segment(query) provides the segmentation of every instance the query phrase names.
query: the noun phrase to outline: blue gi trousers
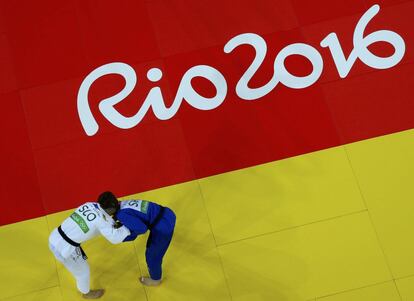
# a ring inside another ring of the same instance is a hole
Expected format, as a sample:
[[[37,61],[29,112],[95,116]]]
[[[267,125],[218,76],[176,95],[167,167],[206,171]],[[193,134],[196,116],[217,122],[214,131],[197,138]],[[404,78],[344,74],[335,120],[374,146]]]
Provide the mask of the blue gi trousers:
[[[152,279],[156,280],[160,280],[162,276],[162,264],[163,258],[168,248],[172,238],[176,221],[176,217],[173,211],[169,208],[165,207],[163,214],[161,218],[157,223],[150,231],[149,237],[147,241],[146,250],[146,259],[149,272]]]

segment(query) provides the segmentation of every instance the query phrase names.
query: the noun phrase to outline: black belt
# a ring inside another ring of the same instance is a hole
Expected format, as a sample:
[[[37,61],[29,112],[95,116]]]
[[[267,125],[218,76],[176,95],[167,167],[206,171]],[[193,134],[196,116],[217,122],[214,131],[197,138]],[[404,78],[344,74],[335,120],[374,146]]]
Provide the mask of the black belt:
[[[82,248],[80,244],[80,243],[75,242],[68,237],[64,232],[61,227],[60,225],[58,228],[58,231],[61,236],[66,242],[75,247],[78,247],[80,249],[83,259],[87,260],[87,256],[86,254]]]
[[[151,230],[152,228],[156,226],[156,225],[161,219],[163,215],[165,208],[166,207],[160,206],[160,210],[158,214],[152,223],[148,228]]]

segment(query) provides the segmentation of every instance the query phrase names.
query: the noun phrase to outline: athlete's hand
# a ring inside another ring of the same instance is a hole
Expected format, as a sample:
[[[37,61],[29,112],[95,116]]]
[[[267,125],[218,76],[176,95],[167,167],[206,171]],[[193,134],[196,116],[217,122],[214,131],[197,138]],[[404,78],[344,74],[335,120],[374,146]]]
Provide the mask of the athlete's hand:
[[[118,229],[119,228],[123,226],[123,224],[118,220],[116,220],[114,226],[114,228]]]

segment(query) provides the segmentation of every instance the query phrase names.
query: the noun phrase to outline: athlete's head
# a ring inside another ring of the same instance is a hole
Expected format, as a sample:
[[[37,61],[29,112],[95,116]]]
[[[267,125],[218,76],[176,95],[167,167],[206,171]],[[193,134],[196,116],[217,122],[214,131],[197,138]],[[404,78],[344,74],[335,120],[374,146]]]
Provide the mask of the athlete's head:
[[[98,202],[103,209],[110,215],[115,215],[119,209],[119,203],[117,199],[113,193],[109,191],[108,191],[101,193],[98,198]]]

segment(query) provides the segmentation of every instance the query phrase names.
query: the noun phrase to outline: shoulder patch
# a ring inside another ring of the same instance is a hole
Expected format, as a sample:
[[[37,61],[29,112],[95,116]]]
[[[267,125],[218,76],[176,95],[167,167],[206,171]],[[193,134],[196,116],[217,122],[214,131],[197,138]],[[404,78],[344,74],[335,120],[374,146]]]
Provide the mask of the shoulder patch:
[[[147,201],[142,200],[141,205],[140,211],[146,214],[147,214],[148,210],[149,202]]]

